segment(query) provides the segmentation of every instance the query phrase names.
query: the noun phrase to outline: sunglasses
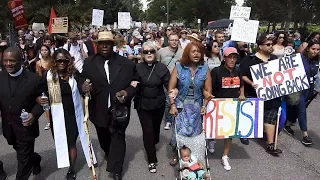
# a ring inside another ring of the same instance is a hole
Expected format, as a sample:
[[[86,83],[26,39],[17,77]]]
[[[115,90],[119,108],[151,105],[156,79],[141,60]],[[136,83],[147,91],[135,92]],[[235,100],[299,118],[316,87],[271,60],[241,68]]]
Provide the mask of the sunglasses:
[[[71,60],[65,59],[57,59],[56,62],[60,64],[64,63],[68,64],[70,61]]]
[[[167,29],[167,31],[172,31],[172,29]]]
[[[284,39],[284,37],[283,36],[279,36],[278,39]]]
[[[266,44],[262,44],[268,46],[269,47],[274,45],[272,43],[268,43]]]
[[[150,54],[148,53],[153,54],[156,52],[153,48],[152,50],[143,50],[143,54]]]
[[[219,46],[215,45],[214,44],[213,48],[219,48]]]
[[[186,32],[182,32],[181,34],[188,34]]]

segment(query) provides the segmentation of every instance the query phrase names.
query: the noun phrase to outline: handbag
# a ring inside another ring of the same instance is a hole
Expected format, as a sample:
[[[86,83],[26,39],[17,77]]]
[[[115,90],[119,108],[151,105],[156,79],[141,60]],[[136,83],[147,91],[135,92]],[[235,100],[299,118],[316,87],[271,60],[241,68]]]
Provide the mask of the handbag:
[[[112,122],[113,128],[122,129],[126,129],[129,123],[129,113],[130,115],[129,109],[126,105],[119,102],[115,96],[115,105],[113,106],[111,110],[112,117]]]

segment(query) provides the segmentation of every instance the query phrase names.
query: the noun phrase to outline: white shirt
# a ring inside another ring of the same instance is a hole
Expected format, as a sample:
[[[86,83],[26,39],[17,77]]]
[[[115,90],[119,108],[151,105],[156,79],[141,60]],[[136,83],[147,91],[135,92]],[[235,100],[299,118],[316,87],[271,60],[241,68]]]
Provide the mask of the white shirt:
[[[71,45],[70,50],[69,52],[72,57],[74,57],[74,65],[77,70],[81,73],[82,73],[83,68],[83,64],[84,58],[83,60],[82,54],[80,49],[80,45],[75,45],[77,46]],[[88,50],[85,44],[83,44],[83,48],[84,52],[88,53]],[[68,50],[68,44],[66,44],[62,47],[66,50]]]
[[[104,67],[106,74],[109,85],[110,83],[110,76],[109,78],[110,75],[109,68],[108,64],[109,60],[106,60],[104,66]],[[108,108],[110,108],[111,107],[110,94],[109,92],[108,99]]]
[[[180,40],[180,44],[182,49],[186,49],[185,48],[191,41],[187,39],[183,40],[182,37]]]
[[[36,41],[41,37],[36,38],[35,36],[33,42],[35,45]]]

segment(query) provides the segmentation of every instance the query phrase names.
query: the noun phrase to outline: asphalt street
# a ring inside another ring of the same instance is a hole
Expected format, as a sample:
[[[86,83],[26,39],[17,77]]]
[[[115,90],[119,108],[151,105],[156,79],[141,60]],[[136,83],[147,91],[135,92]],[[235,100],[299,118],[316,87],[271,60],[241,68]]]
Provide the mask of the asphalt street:
[[[320,112],[319,108],[320,102],[320,97],[310,104],[312,105],[308,108],[308,121],[309,135],[313,138],[314,144],[312,147],[305,147],[300,143],[301,137],[298,123],[293,127],[296,133],[295,136],[289,136],[285,133],[281,132],[279,140],[280,146],[278,147],[284,151],[279,157],[274,157],[266,153],[264,149],[264,141],[256,139],[251,141],[248,146],[241,144],[239,139],[234,139],[231,150],[230,155],[232,170],[227,172],[223,168],[221,164],[222,147],[222,141],[217,141],[215,154],[208,157],[211,169],[211,173],[212,179],[219,180],[252,180],[301,180],[316,180],[320,179],[320,127],[319,122]],[[124,180],[169,180],[174,179],[177,175],[177,171],[169,165],[169,159],[171,155],[171,150],[168,144],[171,135],[171,131],[161,130],[161,141],[157,147],[157,153],[159,162],[156,174],[149,174],[144,147],[143,147],[141,126],[135,110],[132,110],[131,121],[127,130],[127,151],[124,166]],[[37,138],[35,150],[42,156],[42,172],[37,176],[31,176],[30,179],[41,180],[60,180],[64,179],[68,169],[58,169],[56,163],[56,157],[53,140],[50,131],[43,130],[46,122],[42,117],[40,123],[41,132],[39,138]],[[8,145],[3,136],[0,136],[0,158],[4,163],[4,168],[9,176],[9,180],[14,180],[17,169],[17,165],[16,154],[12,147]],[[107,162],[103,160],[104,155],[99,145],[95,131],[91,124],[90,132],[94,148],[98,159],[99,165],[97,169],[97,174],[98,180],[105,180],[112,179],[108,172],[105,171]],[[91,179],[91,172],[87,167],[81,147],[78,141],[77,180],[87,180]],[[2,135],[2,130],[0,130],[0,135]]]

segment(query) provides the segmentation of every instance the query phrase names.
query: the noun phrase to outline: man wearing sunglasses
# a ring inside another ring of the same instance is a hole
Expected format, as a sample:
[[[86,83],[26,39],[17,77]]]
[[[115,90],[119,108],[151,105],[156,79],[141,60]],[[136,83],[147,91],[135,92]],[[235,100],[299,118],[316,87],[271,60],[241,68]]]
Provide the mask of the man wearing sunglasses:
[[[98,50],[97,54],[86,59],[84,62],[82,74],[80,78],[83,93],[87,93],[91,91],[91,99],[89,103],[90,113],[90,119],[95,126],[97,133],[99,142],[101,147],[105,153],[105,158],[107,161],[107,171],[113,173],[114,180],[121,180],[122,168],[126,151],[125,134],[126,129],[129,123],[130,113],[125,115],[127,116],[119,122],[114,116],[114,107],[118,107],[127,108],[129,113],[130,112],[131,100],[136,93],[136,88],[129,84],[134,80],[136,72],[135,65],[132,61],[119,55],[112,50],[116,42],[113,35],[110,31],[104,31],[98,33],[98,39],[94,41],[97,45]],[[88,78],[91,82],[86,81]]]
[[[168,26],[166,29],[166,33],[165,31],[166,35],[162,38],[161,37],[161,41],[162,47],[167,47],[169,44],[169,37],[172,32],[173,34],[173,27],[172,26]]]
[[[255,84],[253,82],[250,70],[250,67],[254,65],[270,61],[271,60],[277,59],[277,56],[272,55],[273,49],[273,38],[263,33],[257,40],[257,44],[258,46],[256,54],[246,57],[240,65],[240,69],[242,74],[242,78],[244,82],[245,93],[246,97],[257,97],[256,91],[255,89],[259,87]],[[275,149],[275,144],[274,140],[278,109],[281,104],[281,98],[274,98],[276,99],[269,100],[264,102],[264,130],[266,134],[267,141],[266,150],[269,154],[276,156],[283,151],[279,149]]]
[[[187,39],[187,32],[188,34],[187,30],[182,30],[180,33],[181,38],[178,40],[180,40],[180,44],[182,49],[186,49],[185,48],[190,42],[191,41]]]

